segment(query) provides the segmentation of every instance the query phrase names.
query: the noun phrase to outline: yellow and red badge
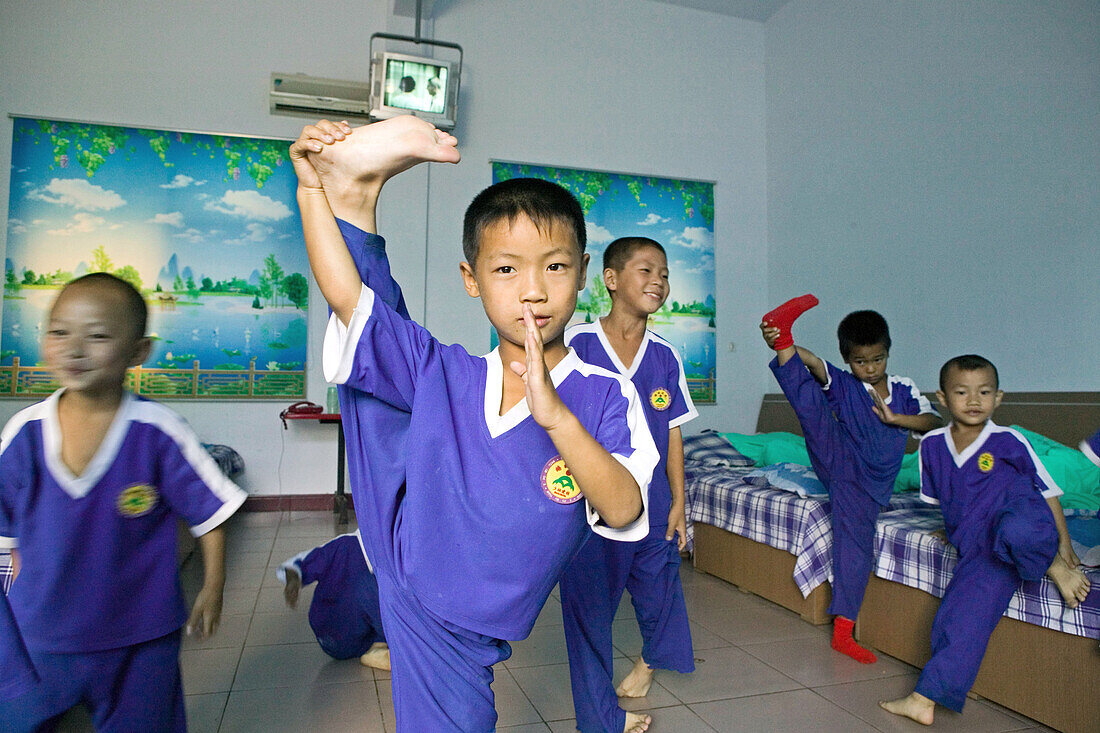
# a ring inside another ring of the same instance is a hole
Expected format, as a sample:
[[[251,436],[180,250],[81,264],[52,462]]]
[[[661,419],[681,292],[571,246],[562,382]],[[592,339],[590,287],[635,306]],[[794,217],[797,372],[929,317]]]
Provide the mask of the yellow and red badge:
[[[991,471],[994,465],[994,458],[992,454],[988,452],[983,452],[978,458],[978,467],[983,472],[987,472]]]
[[[116,506],[120,515],[132,518],[143,516],[149,513],[157,505],[159,497],[155,488],[147,484],[135,484],[124,489],[117,497]]]
[[[671,396],[667,389],[661,388],[656,388],[651,394],[649,400],[652,407],[659,411],[663,411],[667,409],[671,406]]]
[[[573,504],[581,498],[580,490],[564,461],[560,456],[556,456],[545,465],[542,474],[542,487],[547,496],[556,503],[563,504]]]

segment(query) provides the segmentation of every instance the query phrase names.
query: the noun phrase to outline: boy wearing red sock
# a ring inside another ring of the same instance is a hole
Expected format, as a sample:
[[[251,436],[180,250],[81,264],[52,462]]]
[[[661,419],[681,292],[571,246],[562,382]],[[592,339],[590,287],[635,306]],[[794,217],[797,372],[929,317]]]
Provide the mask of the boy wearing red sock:
[[[891,341],[886,320],[875,311],[856,311],[844,317],[838,328],[839,351],[851,371],[842,370],[794,343],[790,328],[796,319],[819,302],[810,294],[789,301],[766,315],[760,325],[766,343],[778,353],[769,366],[795,411],[804,434],[812,466],[829,491],[832,507],[833,543],[833,580],[830,613],[835,615],[832,647],[864,664],[876,662],[875,654],[855,643],[852,632],[872,567],[874,534],[879,507],[888,505],[910,430],[919,434],[943,425],[941,420],[910,379],[886,374],[886,365]]]

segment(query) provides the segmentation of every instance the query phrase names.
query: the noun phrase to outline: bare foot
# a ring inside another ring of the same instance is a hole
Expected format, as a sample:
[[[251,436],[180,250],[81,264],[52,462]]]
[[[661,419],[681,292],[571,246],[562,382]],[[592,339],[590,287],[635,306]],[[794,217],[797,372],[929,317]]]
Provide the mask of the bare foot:
[[[616,694],[620,697],[637,698],[645,697],[648,693],[653,679],[654,670],[650,668],[643,658],[639,657],[629,674],[624,678],[616,690]]]
[[[301,588],[301,577],[294,569],[288,567],[286,570],[286,582],[284,588],[284,599],[288,607],[292,608],[296,608],[296,606]]]
[[[652,720],[650,716],[642,714],[628,712],[626,715],[626,721],[624,727],[624,733],[640,733],[647,731]]]
[[[373,668],[387,671],[391,669],[389,649],[387,644],[382,642],[375,642],[360,658],[361,665]]]
[[[327,195],[339,194],[337,187],[354,183],[381,183],[421,162],[442,162],[457,163],[460,159],[456,138],[425,121],[410,115],[401,115],[387,120],[355,128],[344,139],[325,146],[321,151],[310,155]]]
[[[879,706],[891,713],[909,718],[924,725],[933,725],[935,702],[928,698],[914,691],[906,697],[890,701],[880,701]]]
[[[1061,556],[1057,556],[1046,574],[1055,584],[1062,596],[1067,607],[1075,608],[1086,599],[1090,590],[1090,583],[1086,576],[1080,571],[1067,565]]]

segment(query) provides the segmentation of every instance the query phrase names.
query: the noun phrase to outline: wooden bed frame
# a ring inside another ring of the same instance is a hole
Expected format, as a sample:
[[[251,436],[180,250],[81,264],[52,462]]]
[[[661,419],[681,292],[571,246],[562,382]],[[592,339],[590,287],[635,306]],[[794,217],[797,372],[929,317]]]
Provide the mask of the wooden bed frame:
[[[1100,729],[1100,695],[1094,694],[1100,675],[1100,643],[1094,639],[1067,634],[1004,617],[996,628],[971,694],[983,697],[1066,733],[1094,733]],[[800,614],[808,623],[823,624],[832,620],[826,611],[832,594],[828,584],[821,585],[804,600],[793,579],[794,555],[705,524],[695,523],[695,567]],[[940,600],[923,591],[871,576],[855,632],[861,643],[913,665],[923,666],[930,654],[930,628]],[[1100,392],[1069,393],[1007,393],[994,418],[999,425],[1021,425],[1074,448],[1100,425]],[[796,418],[783,394],[765,395],[757,423],[757,432],[785,431],[802,435]],[[934,390],[925,392],[935,404]],[[909,450],[915,450],[916,442],[911,440]]]

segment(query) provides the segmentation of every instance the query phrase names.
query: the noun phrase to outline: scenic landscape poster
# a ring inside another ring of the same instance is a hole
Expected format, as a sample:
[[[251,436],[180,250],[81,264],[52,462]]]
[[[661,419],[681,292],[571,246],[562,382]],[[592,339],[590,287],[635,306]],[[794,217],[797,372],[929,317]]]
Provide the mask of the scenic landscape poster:
[[[670,272],[670,294],[664,306],[650,318],[649,327],[679,349],[694,402],[713,403],[716,399],[715,365],[716,357],[713,183],[504,162],[491,161],[493,183],[517,177],[532,177],[552,181],[571,191],[578,198],[586,218],[587,250],[591,256],[587,288],[580,295],[574,322],[591,322],[610,311],[610,299],[602,280],[602,252],[613,239],[625,236],[644,236],[660,242],[667,252]]]
[[[37,394],[55,388],[39,352],[44,315],[63,283],[90,272],[108,271],[134,284],[147,298],[153,351],[145,366],[131,373],[131,387],[140,393],[165,397],[278,398],[303,396],[307,343],[308,267],[295,198],[296,180],[287,155],[288,141],[16,118],[14,122],[0,355],[0,395]]]

